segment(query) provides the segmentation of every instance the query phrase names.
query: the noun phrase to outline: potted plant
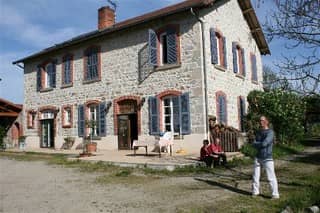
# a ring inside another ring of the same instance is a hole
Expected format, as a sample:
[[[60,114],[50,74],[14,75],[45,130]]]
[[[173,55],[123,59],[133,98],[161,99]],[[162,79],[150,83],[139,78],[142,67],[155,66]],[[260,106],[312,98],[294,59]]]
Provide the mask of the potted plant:
[[[94,136],[94,132],[97,125],[97,122],[94,120],[86,120],[86,122],[85,123],[87,128],[91,128],[89,129],[91,130],[89,136],[84,139],[86,152],[89,153],[96,152],[97,148],[97,144],[96,142],[92,142],[92,140]]]

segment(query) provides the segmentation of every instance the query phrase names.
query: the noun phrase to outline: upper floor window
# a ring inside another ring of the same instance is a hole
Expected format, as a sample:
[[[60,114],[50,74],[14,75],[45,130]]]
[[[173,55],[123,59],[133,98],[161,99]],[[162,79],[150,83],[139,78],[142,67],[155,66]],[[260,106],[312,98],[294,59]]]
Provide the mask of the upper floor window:
[[[216,95],[216,99],[217,107],[216,112],[217,110],[217,119],[219,123],[227,124],[227,102],[225,93],[221,92],[217,92]]]
[[[85,81],[89,81],[100,80],[101,76],[100,59],[100,48],[98,47],[91,47],[85,51],[84,64],[84,79]]]
[[[56,62],[54,61],[50,61],[48,62],[38,66],[37,75],[37,91],[40,91],[45,89],[54,88],[56,87]]]
[[[244,76],[246,75],[245,64],[245,55],[244,48],[243,48],[236,42],[232,42],[233,61],[233,69],[234,73],[239,74],[239,75]]]
[[[257,68],[257,64],[256,57],[255,55],[251,53],[250,57],[251,59],[251,67],[252,77],[252,81],[257,82],[258,82]]]
[[[65,128],[71,127],[72,125],[72,106],[64,106],[62,109],[62,126]]]
[[[73,56],[69,54],[63,57],[62,70],[62,85],[68,85],[72,84],[73,66]]]
[[[216,64],[221,66],[225,68],[227,68],[227,62],[226,43],[226,38],[219,32],[213,28],[210,28],[210,42],[211,56],[211,60],[212,64]]]
[[[180,55],[180,47],[178,31],[178,27],[176,26],[170,26],[159,30],[156,32],[150,29],[149,30],[149,39],[148,43],[149,47],[149,64],[153,65],[154,66],[161,66],[171,64],[178,64],[180,61],[179,57]]]

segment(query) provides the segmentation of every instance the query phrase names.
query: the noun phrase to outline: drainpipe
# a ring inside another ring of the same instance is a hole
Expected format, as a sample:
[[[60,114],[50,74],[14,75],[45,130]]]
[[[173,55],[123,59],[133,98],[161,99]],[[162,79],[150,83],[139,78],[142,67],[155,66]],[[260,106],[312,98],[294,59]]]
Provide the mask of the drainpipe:
[[[194,12],[193,8],[191,8],[190,11],[193,16],[200,22],[201,31],[202,45],[202,52],[203,58],[202,56],[203,74],[203,85],[204,91],[205,109],[205,114],[204,118],[205,128],[205,138],[208,139],[208,101],[208,97],[207,79],[207,73],[206,58],[206,54],[205,39],[204,26],[205,22]]]

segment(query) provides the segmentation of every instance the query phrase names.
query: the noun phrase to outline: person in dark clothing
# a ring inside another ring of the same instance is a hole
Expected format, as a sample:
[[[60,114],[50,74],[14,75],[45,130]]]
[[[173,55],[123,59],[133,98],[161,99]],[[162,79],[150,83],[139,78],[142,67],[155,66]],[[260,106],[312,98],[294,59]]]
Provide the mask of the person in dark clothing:
[[[207,140],[203,140],[203,146],[201,147],[200,154],[200,161],[204,161],[205,162],[207,167],[211,168],[213,160],[213,155],[212,157],[209,149],[209,141]]]

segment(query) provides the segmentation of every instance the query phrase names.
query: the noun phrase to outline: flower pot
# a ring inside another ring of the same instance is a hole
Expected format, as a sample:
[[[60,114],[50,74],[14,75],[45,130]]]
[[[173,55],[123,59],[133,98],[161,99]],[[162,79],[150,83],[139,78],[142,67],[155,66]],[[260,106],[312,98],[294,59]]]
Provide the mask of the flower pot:
[[[89,153],[96,152],[97,148],[97,144],[95,143],[87,143],[86,146],[86,151]]]

